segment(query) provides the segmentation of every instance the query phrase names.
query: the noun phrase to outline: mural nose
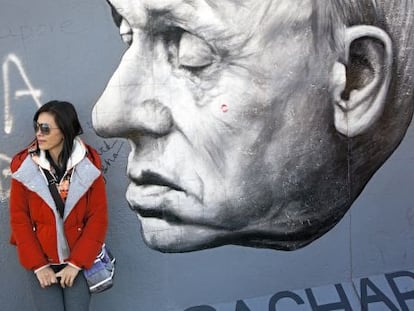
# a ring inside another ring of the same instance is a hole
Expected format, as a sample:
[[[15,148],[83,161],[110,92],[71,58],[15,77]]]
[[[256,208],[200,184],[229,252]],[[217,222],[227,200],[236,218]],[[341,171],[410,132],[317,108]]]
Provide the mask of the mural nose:
[[[171,130],[174,124],[172,114],[170,109],[159,100],[154,98],[143,100],[140,104],[128,103],[120,104],[114,111],[109,107],[98,102],[93,109],[92,114],[92,120],[93,126],[98,135],[105,137],[126,137],[128,138],[137,134],[142,135],[149,135],[162,136],[168,134]]]
[[[134,131],[138,131],[144,133],[161,136],[169,133],[173,126],[173,119],[172,114],[170,108],[161,103],[158,99],[146,99],[139,105],[134,109],[134,113],[127,116],[129,123]]]
[[[97,134],[98,135],[104,137],[111,137],[111,128],[110,126],[111,122],[109,121],[108,110],[101,109],[101,105],[99,100],[93,108],[91,118],[92,116],[92,124],[93,128]]]

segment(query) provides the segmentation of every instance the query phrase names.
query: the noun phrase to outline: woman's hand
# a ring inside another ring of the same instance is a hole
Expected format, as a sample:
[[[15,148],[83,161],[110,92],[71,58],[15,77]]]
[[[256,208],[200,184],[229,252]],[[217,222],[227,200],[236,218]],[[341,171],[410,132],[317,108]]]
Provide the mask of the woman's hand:
[[[76,268],[70,265],[66,265],[64,268],[57,273],[56,272],[56,277],[60,277],[60,284],[62,288],[69,287],[71,287],[73,284],[75,279],[79,272],[79,269]]]
[[[57,283],[57,279],[54,271],[49,267],[46,267],[36,272],[36,275],[39,281],[41,287],[44,288]]]

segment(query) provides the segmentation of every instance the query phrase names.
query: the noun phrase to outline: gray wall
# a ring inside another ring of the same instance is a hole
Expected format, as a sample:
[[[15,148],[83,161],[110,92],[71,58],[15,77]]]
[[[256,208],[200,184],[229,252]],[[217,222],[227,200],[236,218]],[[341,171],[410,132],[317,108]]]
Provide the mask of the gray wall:
[[[85,130],[84,139],[100,151],[104,162],[110,208],[110,223],[107,241],[117,258],[117,274],[114,289],[93,298],[93,310],[181,310],[193,306],[205,304],[212,305],[274,294],[278,291],[300,289],[338,283],[345,283],[361,277],[396,271],[413,269],[414,265],[414,210],[412,206],[412,186],[414,182],[414,129],[410,127],[401,145],[369,183],[365,190],[338,225],[326,235],[304,248],[293,252],[227,246],[196,252],[176,254],[164,254],[150,249],[142,243],[137,217],[129,209],[125,200],[125,165],[129,147],[126,141],[119,139],[103,139],[96,136],[91,128],[90,113],[95,102],[117,64],[124,48],[110,17],[110,13],[105,1],[55,0],[40,0],[35,3],[24,0],[3,0],[0,13],[0,57],[2,74],[0,78],[0,254],[0,311],[30,310],[31,298],[25,284],[25,274],[18,262],[15,250],[9,243],[8,191],[10,179],[8,167],[10,157],[29,143],[33,136],[31,120],[38,104],[53,99],[64,99],[75,103]]]

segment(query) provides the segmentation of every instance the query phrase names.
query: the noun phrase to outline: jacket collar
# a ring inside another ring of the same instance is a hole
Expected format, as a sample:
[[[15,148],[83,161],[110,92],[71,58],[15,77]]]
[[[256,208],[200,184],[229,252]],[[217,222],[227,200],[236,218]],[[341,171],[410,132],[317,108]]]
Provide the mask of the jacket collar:
[[[67,163],[67,167],[66,171],[68,171],[74,167],[85,157],[87,150],[85,145],[82,140],[78,137],[75,137],[73,144],[73,147],[71,155]],[[32,158],[34,162],[42,168],[49,170],[51,169],[51,165],[49,161],[46,156],[46,152],[44,150],[40,150],[39,154],[33,154],[32,152]],[[29,148],[29,153],[31,153],[32,147]]]
[[[101,173],[99,169],[85,156],[86,152],[86,148],[79,138],[74,149],[71,165],[76,165],[71,178],[71,183],[65,205],[64,220],[79,200],[87,191],[95,180],[99,177]],[[22,163],[16,172],[12,173],[12,178],[13,178],[20,182],[30,190],[38,194],[54,211],[57,217],[58,216],[55,203],[50,193],[47,180],[43,173],[39,167],[40,165],[31,156],[27,156]],[[83,154],[83,158],[79,157]]]

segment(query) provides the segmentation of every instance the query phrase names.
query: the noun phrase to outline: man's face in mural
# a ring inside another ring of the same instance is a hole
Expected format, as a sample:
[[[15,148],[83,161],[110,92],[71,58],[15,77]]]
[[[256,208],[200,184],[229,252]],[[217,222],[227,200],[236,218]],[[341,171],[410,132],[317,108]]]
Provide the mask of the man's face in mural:
[[[343,72],[336,55],[322,39],[316,46],[311,24],[312,8],[311,1],[254,1],[220,1],[218,5],[208,1],[111,0],[122,37],[128,48],[93,111],[93,122],[98,134],[107,137],[124,137],[129,139],[131,147],[127,171],[130,182],[126,195],[131,207],[141,220],[144,239],[150,247],[167,252],[188,251],[229,244],[286,249],[295,249],[308,243],[328,230],[342,217],[353,198],[349,197],[346,135],[340,135],[340,120],[333,125],[334,99],[343,88]]]

